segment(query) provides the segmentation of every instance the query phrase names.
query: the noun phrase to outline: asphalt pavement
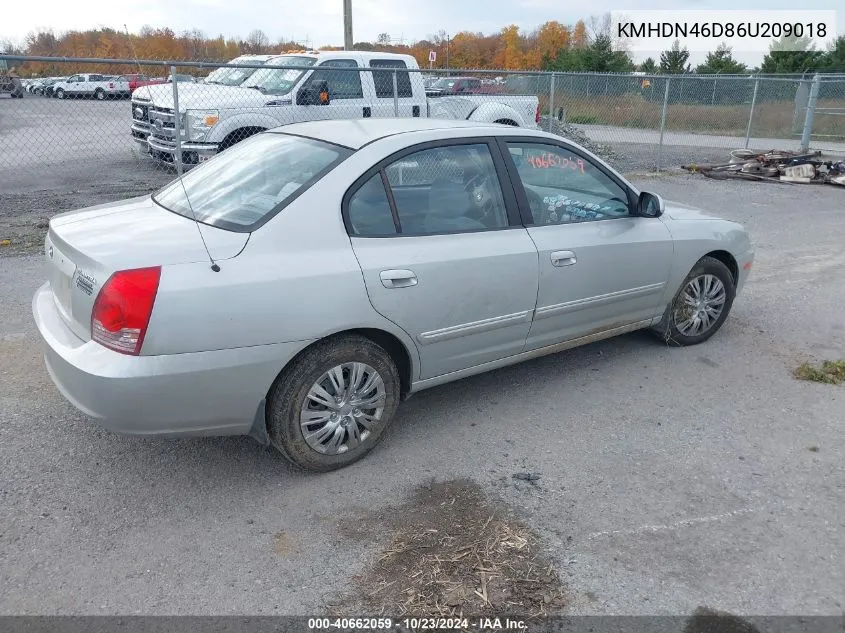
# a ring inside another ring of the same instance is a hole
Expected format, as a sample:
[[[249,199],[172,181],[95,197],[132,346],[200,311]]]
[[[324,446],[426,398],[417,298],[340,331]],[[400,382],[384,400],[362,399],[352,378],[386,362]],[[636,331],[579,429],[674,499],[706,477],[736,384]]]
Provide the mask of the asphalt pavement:
[[[385,546],[388,530],[362,520],[373,513],[401,505],[416,488],[432,480],[472,479],[499,507],[508,508],[538,535],[565,584],[571,614],[688,614],[701,605],[740,614],[841,614],[845,608],[845,477],[842,422],[845,417],[845,387],[796,381],[790,373],[801,361],[845,358],[845,191],[834,187],[773,185],[668,175],[639,179],[636,185],[747,224],[757,248],[757,263],[724,328],[705,345],[670,350],[645,333],[637,333],[511,367],[417,394],[405,404],[385,441],[363,461],[336,473],[313,475],[292,471],[278,455],[247,438],[165,440],[123,437],[99,429],[60,397],[44,369],[30,311],[30,300],[46,271],[38,255],[0,258],[0,614],[310,614],[335,596],[361,590],[356,579]],[[512,479],[520,471],[540,476],[531,484]]]

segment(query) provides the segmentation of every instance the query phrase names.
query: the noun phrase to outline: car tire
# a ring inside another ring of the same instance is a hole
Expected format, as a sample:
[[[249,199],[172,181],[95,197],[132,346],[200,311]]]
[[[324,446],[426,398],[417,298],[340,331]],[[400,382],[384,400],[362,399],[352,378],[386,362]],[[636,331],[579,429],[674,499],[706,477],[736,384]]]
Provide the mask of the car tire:
[[[347,466],[361,459],[377,444],[392,421],[400,400],[400,379],[396,365],[390,355],[380,346],[368,338],[358,335],[342,335],[321,341],[306,349],[283,370],[270,390],[266,410],[268,433],[271,444],[296,466],[311,471],[326,472]],[[323,404],[323,394],[335,396],[334,401]],[[367,406],[354,406],[363,401]],[[355,387],[367,390],[361,393]]]
[[[54,96],[59,99],[65,99],[66,97],[65,93],[63,89],[59,89],[55,91]]]
[[[735,281],[732,273],[724,263],[712,257],[706,256],[699,260],[681,284],[680,288],[665,312],[661,321],[653,330],[661,340],[672,346],[692,346],[706,341],[720,329],[730,312],[736,293]],[[718,307],[718,314],[712,313]]]
[[[96,88],[94,95],[97,100],[101,100],[101,101],[105,99],[105,92],[103,89],[99,88],[97,90]]]

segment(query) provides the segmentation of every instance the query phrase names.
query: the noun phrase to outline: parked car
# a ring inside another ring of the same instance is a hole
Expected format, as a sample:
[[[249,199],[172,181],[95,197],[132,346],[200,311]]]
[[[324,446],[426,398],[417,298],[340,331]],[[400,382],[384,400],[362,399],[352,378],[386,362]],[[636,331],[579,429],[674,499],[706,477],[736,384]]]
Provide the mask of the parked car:
[[[141,74],[131,74],[126,74],[120,75],[110,81],[109,91],[116,97],[129,97],[138,87],[163,83],[164,81]]]
[[[204,161],[253,134],[282,125],[312,120],[395,117],[445,118],[504,123],[519,127],[535,127],[539,117],[539,104],[536,95],[465,95],[429,101],[419,72],[407,72],[418,68],[414,56],[364,51],[328,51],[316,53],[277,56],[271,59],[239,86],[192,85],[179,89],[179,126],[184,132],[180,142],[183,164],[190,166]],[[157,161],[172,164],[177,156],[173,87],[152,86],[133,99],[137,107],[131,129],[134,139],[146,144],[148,153]],[[337,68],[383,69],[379,72],[338,71]],[[396,69],[397,94],[394,100],[392,69]]]
[[[52,217],[44,245],[50,279],[34,295],[33,311],[51,377],[67,400],[108,429],[130,434],[197,435],[251,434],[302,467],[323,472],[350,464],[370,452],[392,420],[400,402],[414,392],[507,365],[643,328],[652,328],[664,345],[695,345],[719,331],[751,270],[755,252],[743,227],[637,189],[598,157],[558,136],[535,130],[463,121],[375,118],[294,124],[251,137],[153,194]]]
[[[60,99],[92,97],[98,100],[103,100],[117,96],[119,92],[114,81],[101,74],[85,73],[73,75],[57,83],[52,87],[53,96]]]
[[[428,96],[435,96],[466,94],[471,94],[480,92],[482,84],[481,79],[473,77],[441,77],[425,90]]]
[[[227,65],[213,70],[202,82],[202,84],[231,87],[238,86],[254,74],[259,68],[234,66],[230,64],[262,64],[275,56],[272,55],[245,55],[234,59]],[[144,150],[148,150],[147,141],[151,128],[149,115],[152,99],[152,92],[147,89],[135,93],[133,88],[132,101],[132,118],[131,131],[132,139],[143,146]],[[166,90],[170,90],[172,99],[172,85]]]
[[[52,96],[53,86],[60,81],[64,79],[63,77],[49,77],[41,80],[33,89],[33,94],[44,96]]]

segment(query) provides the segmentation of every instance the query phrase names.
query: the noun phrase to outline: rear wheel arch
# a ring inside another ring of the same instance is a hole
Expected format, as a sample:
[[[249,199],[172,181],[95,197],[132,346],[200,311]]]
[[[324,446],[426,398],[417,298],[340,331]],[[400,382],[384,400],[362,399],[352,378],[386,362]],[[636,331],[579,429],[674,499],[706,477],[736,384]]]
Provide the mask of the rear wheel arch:
[[[285,366],[289,366],[316,346],[322,346],[334,339],[339,339],[351,335],[363,336],[384,349],[392,359],[399,373],[402,395],[406,396],[410,390],[414,375],[414,363],[407,347],[396,335],[378,328],[355,328],[336,332],[319,339],[302,348]],[[282,367],[268,390],[268,397],[284,374],[284,369]]]

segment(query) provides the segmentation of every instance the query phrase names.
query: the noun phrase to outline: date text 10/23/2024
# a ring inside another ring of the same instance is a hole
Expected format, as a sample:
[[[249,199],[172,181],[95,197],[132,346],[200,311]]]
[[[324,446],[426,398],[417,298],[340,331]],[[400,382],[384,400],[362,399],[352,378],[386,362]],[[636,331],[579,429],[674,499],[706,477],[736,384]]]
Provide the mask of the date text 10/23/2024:
[[[429,631],[433,632],[460,631],[476,631],[483,633],[498,631],[512,631],[520,633],[527,633],[528,627],[524,620],[507,618],[435,618],[418,617],[397,619],[387,618],[312,618],[308,620],[308,630],[313,631],[381,631],[393,630],[402,631]]]

